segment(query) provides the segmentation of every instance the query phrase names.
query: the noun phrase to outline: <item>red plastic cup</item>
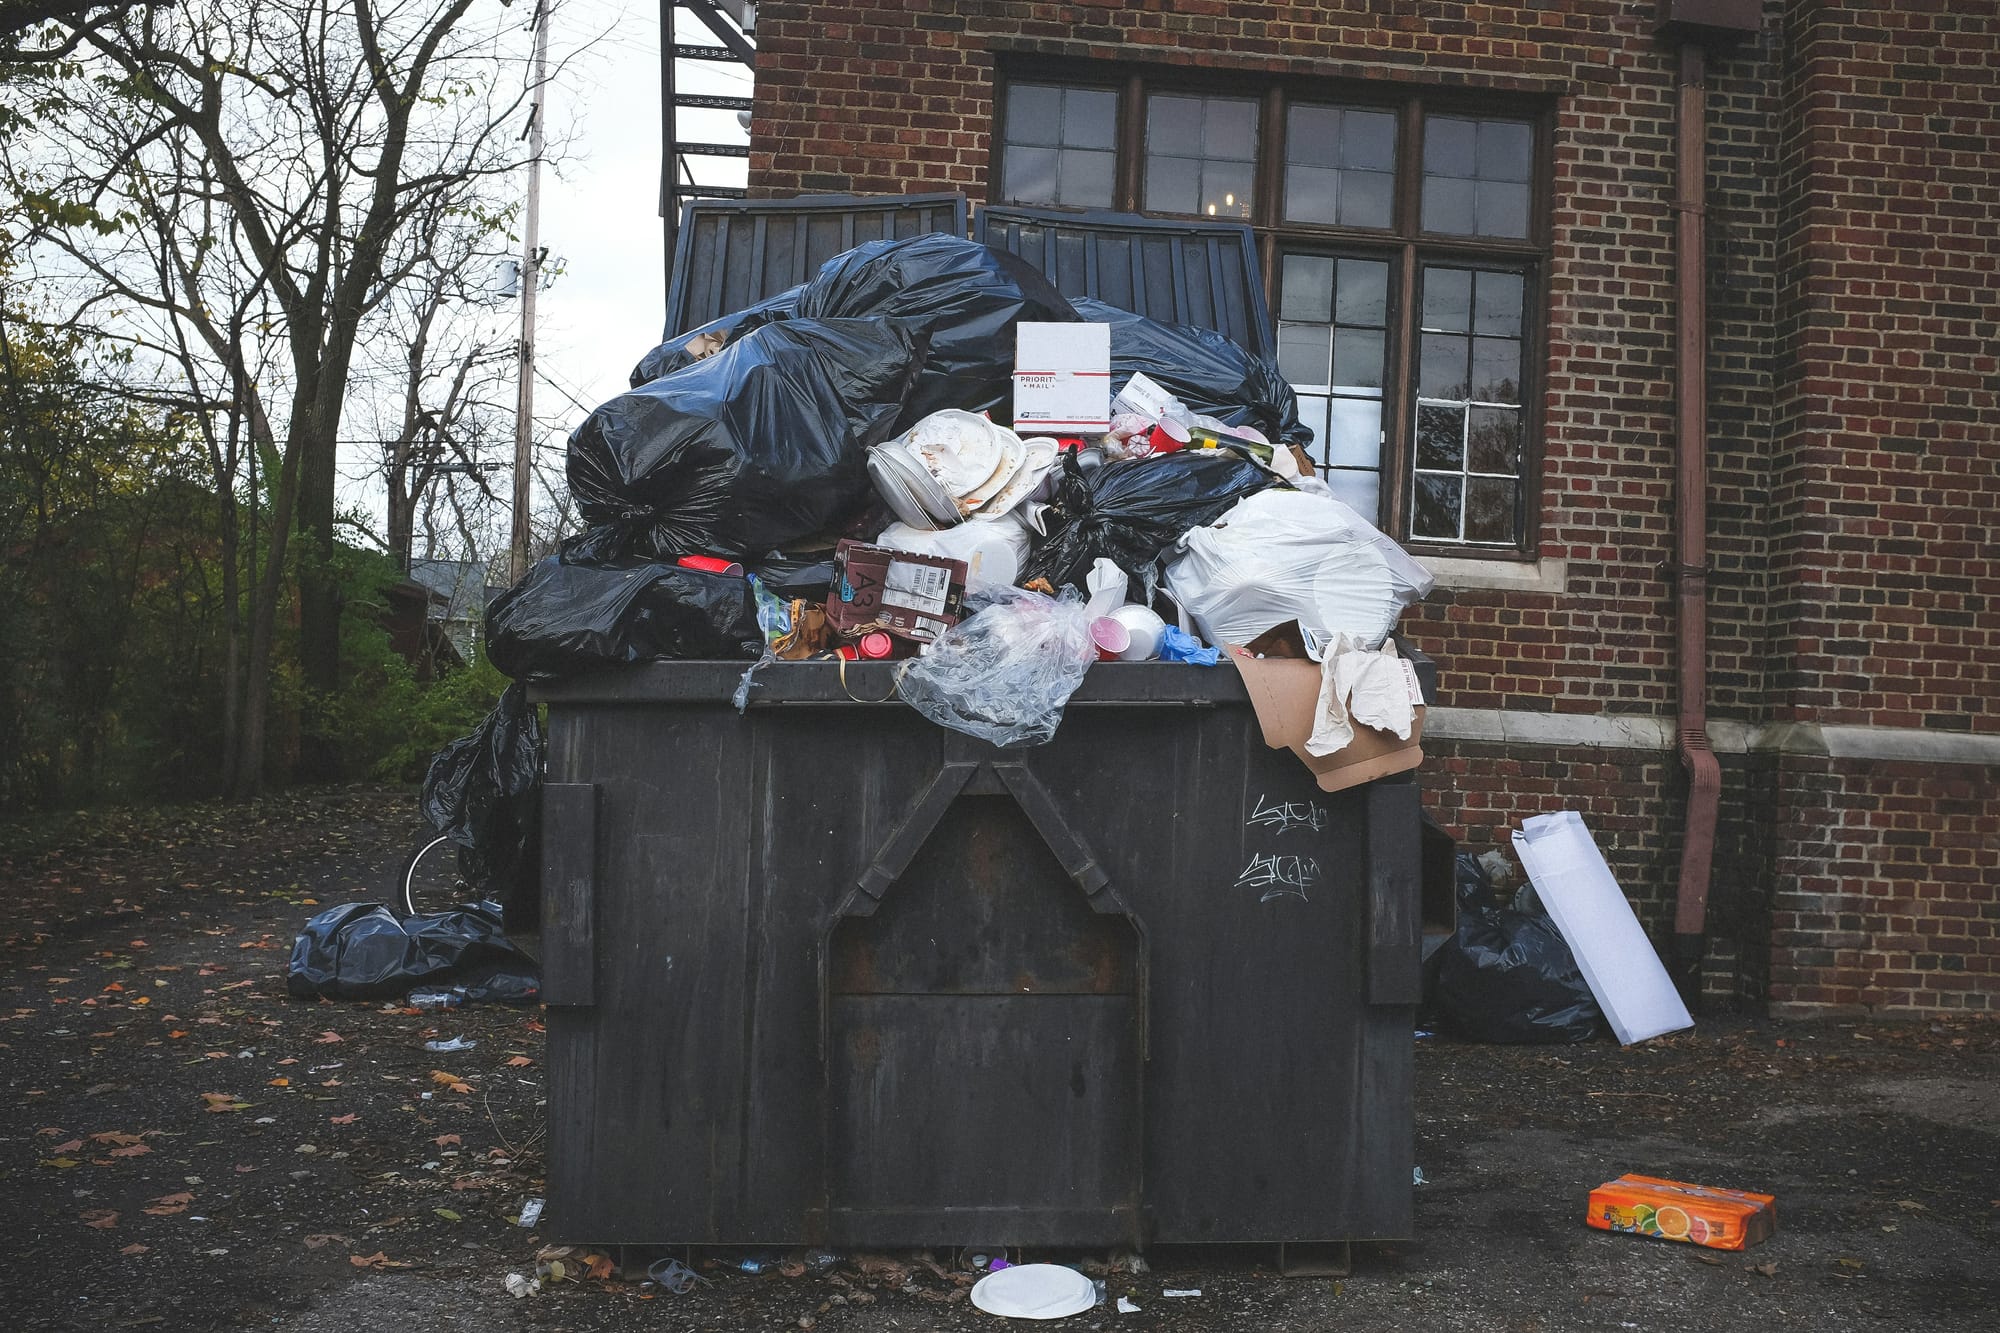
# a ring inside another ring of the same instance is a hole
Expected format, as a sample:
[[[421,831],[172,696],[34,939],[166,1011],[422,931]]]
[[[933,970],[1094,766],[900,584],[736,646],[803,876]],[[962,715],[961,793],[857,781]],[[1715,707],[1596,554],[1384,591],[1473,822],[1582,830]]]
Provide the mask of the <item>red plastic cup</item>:
[[[721,558],[709,556],[690,555],[681,557],[676,562],[680,567],[737,577],[744,576],[744,570],[741,564]]]
[[[1098,652],[1098,660],[1103,661],[1115,660],[1130,647],[1131,642],[1129,629],[1122,623],[1109,617],[1101,617],[1091,622],[1090,633]]]
[[[1163,422],[1154,427],[1147,437],[1151,452],[1156,455],[1177,451],[1185,447],[1189,441],[1186,430],[1174,422]]]

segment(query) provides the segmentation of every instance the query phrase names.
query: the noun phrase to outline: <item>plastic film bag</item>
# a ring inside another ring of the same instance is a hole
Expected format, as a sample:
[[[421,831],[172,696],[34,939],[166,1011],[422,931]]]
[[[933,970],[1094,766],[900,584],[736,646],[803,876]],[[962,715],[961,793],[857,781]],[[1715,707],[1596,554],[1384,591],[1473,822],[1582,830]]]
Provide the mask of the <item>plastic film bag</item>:
[[[729,342],[763,324],[791,317],[803,284],[788,289],[742,310],[725,315],[663,342],[644,356],[631,373],[628,383],[635,389],[715,353]]]
[[[1244,497],[1282,483],[1273,473],[1228,450],[1201,450],[1109,464],[1085,474],[1072,451],[1064,454],[1057,498],[1048,515],[1048,536],[1023,567],[1022,582],[1044,577],[1054,586],[1070,585],[1081,588],[1097,558],[1110,558],[1129,574],[1139,574],[1188,530],[1213,521]]]
[[[470,997],[531,1004],[539,998],[537,963],[505,937],[498,903],[478,901],[445,911],[400,918],[381,903],[347,904],[316,913],[296,940],[286,971],[287,990],[293,997],[348,1001],[400,997],[415,986],[452,982],[468,990]]]
[[[1003,747],[1045,744],[1056,734],[1067,701],[1084,678],[1096,656],[1083,599],[1066,588],[1056,599],[1014,587],[996,591],[992,603],[947,631],[920,657],[912,661],[899,677],[900,697],[933,722]]]
[[[1392,632],[1404,608],[1426,596],[1435,582],[1424,568],[1348,506],[1332,497],[1273,490],[1249,497],[1215,521],[1187,533],[1166,568],[1166,588],[1211,643],[1242,645],[1284,622],[1296,620],[1303,629],[1327,637],[1346,633],[1372,651]]]
[[[453,741],[433,757],[421,788],[420,809],[429,823],[457,846],[460,873],[477,890],[501,901],[516,924],[532,923],[539,911],[540,807],[545,744],[538,717],[523,685],[516,683],[507,689],[475,732]]]
[[[578,560],[567,553],[539,561],[521,581],[493,601],[487,611],[487,647],[494,666],[514,678],[556,678],[603,666],[666,659],[744,659],[759,656],[764,644],[748,579],[640,559]]]
[[[573,433],[569,445],[566,475],[587,524],[614,524],[626,535],[625,550],[657,558],[704,553],[738,559],[759,557],[847,520],[872,494],[866,467],[867,448],[901,430],[911,386],[924,359],[922,336],[892,319],[797,319],[764,324],[707,357],[603,404]]]

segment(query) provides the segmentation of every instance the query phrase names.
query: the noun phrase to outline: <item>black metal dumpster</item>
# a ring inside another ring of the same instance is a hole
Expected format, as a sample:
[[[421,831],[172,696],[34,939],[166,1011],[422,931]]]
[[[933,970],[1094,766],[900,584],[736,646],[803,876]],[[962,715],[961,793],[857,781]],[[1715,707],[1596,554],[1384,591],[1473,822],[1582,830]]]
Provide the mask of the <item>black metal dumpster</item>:
[[[1415,785],[1386,781],[1327,795],[1289,752],[1267,749],[1236,673],[1169,664],[1109,664],[1092,670],[1050,745],[1007,752],[932,725],[890,695],[891,664],[792,663],[765,671],[747,716],[729,705],[741,663],[661,663],[542,687],[551,720],[544,808],[544,994],[549,1007],[549,1227],[562,1239],[610,1245],[1131,1245],[1218,1242],[1330,1242],[1410,1234],[1412,1022],[1419,987],[1419,806]]]

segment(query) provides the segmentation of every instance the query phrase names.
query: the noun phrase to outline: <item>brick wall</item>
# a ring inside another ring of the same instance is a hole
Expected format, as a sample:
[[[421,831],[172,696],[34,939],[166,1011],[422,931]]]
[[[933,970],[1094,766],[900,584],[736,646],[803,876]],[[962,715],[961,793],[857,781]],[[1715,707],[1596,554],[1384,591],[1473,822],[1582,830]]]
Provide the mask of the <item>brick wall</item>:
[[[2000,594],[1996,378],[2000,112],[1994,20],[1911,0],[1864,8],[1769,0],[1763,34],[1710,62],[1709,274],[1711,714],[1749,724],[1791,720],[2000,733],[2000,620],[1987,600]],[[1650,35],[1651,4],[1281,4],[1178,0],[1115,5],[767,0],[760,8],[752,193],[961,191],[985,199],[996,71],[1005,60],[1047,57],[1243,71],[1247,88],[1273,74],[1535,91],[1555,112],[1540,555],[1567,562],[1563,591],[1442,591],[1408,618],[1408,633],[1439,661],[1447,706],[1547,713],[1672,715],[1675,706],[1672,550],[1675,51]],[[1828,876],[1804,870],[1837,821],[1872,812],[1882,779],[1808,757],[1763,755],[1726,762],[1709,984],[1794,1006],[1881,1002],[1815,998],[1858,987],[1852,962],[1821,962],[1819,913],[1791,921]],[[1650,925],[1666,922],[1677,864],[1684,778],[1666,753],[1433,743],[1426,799],[1448,829],[1475,846],[1499,841],[1520,817],[1567,805],[1583,810]],[[1845,934],[1900,931],[1895,883],[1923,889],[1927,863],[1914,860]],[[1958,953],[1910,951],[1911,968],[1948,981]],[[1968,993],[2000,996],[1990,972]],[[1912,995],[1966,994],[1953,983]]]

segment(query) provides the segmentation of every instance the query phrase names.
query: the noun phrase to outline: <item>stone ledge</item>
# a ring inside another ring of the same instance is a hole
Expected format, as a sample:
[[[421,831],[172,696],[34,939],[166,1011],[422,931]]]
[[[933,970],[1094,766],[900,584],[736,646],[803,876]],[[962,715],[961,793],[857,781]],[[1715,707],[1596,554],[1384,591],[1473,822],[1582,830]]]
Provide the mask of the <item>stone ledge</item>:
[[[1946,765],[2000,766],[2000,737],[1917,729],[1784,723],[1757,725],[1733,719],[1711,719],[1707,727],[1710,746],[1720,754],[1773,753],[1840,759],[1917,761]],[[1430,739],[1541,746],[1669,752],[1676,747],[1675,719],[1664,715],[1547,713],[1524,710],[1435,707],[1426,711],[1424,733]]]

